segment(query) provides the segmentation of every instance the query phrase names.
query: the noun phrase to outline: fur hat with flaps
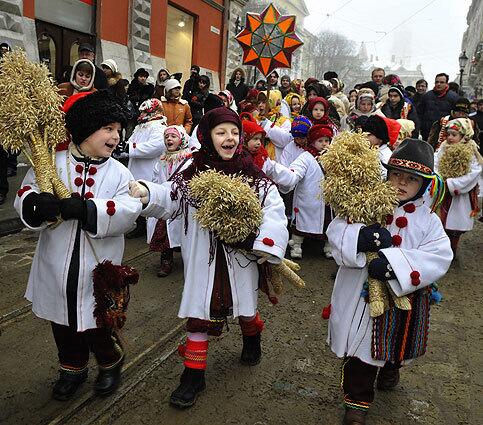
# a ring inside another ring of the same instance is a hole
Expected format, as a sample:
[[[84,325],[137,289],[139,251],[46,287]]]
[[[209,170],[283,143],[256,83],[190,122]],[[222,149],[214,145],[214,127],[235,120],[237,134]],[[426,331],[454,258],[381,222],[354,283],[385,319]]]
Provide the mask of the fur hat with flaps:
[[[65,122],[73,143],[79,145],[91,135],[101,128],[113,123],[119,123],[124,127],[127,120],[127,113],[108,90],[102,90],[90,94],[80,93],[72,96],[68,99],[70,108],[66,111]]]

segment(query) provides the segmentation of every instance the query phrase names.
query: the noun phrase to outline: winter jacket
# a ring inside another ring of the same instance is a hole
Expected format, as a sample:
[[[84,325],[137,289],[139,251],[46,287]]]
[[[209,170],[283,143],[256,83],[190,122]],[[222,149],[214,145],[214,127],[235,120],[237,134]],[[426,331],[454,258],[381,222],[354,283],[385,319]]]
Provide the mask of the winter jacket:
[[[138,109],[142,102],[149,99],[153,97],[154,93],[154,84],[148,83],[145,85],[140,84],[137,79],[133,79],[130,84],[128,91],[129,98],[136,108]]]
[[[248,93],[249,89],[249,87],[245,84],[243,76],[238,84],[235,83],[235,81],[230,79],[229,83],[226,85],[226,89],[230,91],[232,94],[235,100],[237,107],[239,107],[240,102],[245,99]]]
[[[163,106],[164,111],[164,115],[167,119],[167,126],[175,125],[179,125],[183,126],[188,134],[190,134],[193,124],[193,120],[191,110],[189,105],[187,101],[183,99],[167,100],[166,97],[162,96],[161,99]]]
[[[442,97],[438,97],[432,89],[424,95],[419,106],[421,121],[420,126],[423,139],[427,141],[432,124],[437,121],[442,117],[449,114],[453,108],[456,101],[459,97],[456,93],[449,91]]]
[[[381,111],[387,118],[396,119],[407,119],[413,121],[415,125],[415,129],[411,135],[416,138],[419,133],[420,123],[419,118],[417,112],[415,108],[412,104],[402,100],[394,108],[388,101],[381,107]]]

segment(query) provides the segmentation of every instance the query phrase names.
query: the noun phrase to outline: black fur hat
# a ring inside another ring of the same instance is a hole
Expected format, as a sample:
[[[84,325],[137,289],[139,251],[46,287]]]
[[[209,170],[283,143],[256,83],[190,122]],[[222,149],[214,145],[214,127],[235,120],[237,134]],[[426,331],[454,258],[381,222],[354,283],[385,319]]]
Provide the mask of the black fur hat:
[[[205,114],[211,110],[214,109],[224,106],[223,101],[220,97],[214,94],[210,93],[209,93],[204,103],[204,112]]]
[[[389,143],[389,134],[386,123],[381,117],[376,115],[371,115],[362,125],[362,131],[372,134],[385,143]]]
[[[117,122],[125,127],[127,119],[127,111],[119,104],[114,96],[108,90],[101,90],[81,97],[70,107],[66,113],[65,118],[66,126],[71,135],[72,143],[79,145],[92,134],[104,126]]]

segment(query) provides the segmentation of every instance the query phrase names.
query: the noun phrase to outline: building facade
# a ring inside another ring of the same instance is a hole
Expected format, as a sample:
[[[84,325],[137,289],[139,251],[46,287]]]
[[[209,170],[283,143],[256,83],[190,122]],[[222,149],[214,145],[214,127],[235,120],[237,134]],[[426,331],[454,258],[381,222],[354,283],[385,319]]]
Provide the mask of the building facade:
[[[0,42],[7,42],[13,47],[18,46],[24,48],[31,59],[41,61],[47,65],[54,76],[59,76],[65,67],[73,64],[77,58],[77,48],[80,43],[89,42],[96,47],[96,60],[98,64],[107,59],[115,59],[124,78],[131,78],[137,68],[144,67],[154,79],[160,68],[166,68],[172,73],[181,71],[184,80],[188,78],[191,65],[196,64],[201,67],[201,73],[209,76],[213,84],[213,89],[218,90],[223,83],[226,55],[226,23],[230,0],[148,0],[0,0]]]
[[[472,97],[483,98],[483,1],[479,0],[473,0],[467,15],[467,21],[468,27],[463,36],[461,52],[465,51],[469,60],[463,72],[463,89]]]

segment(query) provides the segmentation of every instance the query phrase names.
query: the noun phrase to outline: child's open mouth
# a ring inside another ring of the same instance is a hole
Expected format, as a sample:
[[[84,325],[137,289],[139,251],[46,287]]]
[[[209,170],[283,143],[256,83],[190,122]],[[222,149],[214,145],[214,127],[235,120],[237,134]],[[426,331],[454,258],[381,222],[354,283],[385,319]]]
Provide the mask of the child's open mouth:
[[[115,144],[113,144],[105,143],[105,145],[108,149],[113,150],[115,148]]]
[[[234,149],[235,147],[234,143],[233,145],[222,145],[222,149],[226,151],[230,151]]]

